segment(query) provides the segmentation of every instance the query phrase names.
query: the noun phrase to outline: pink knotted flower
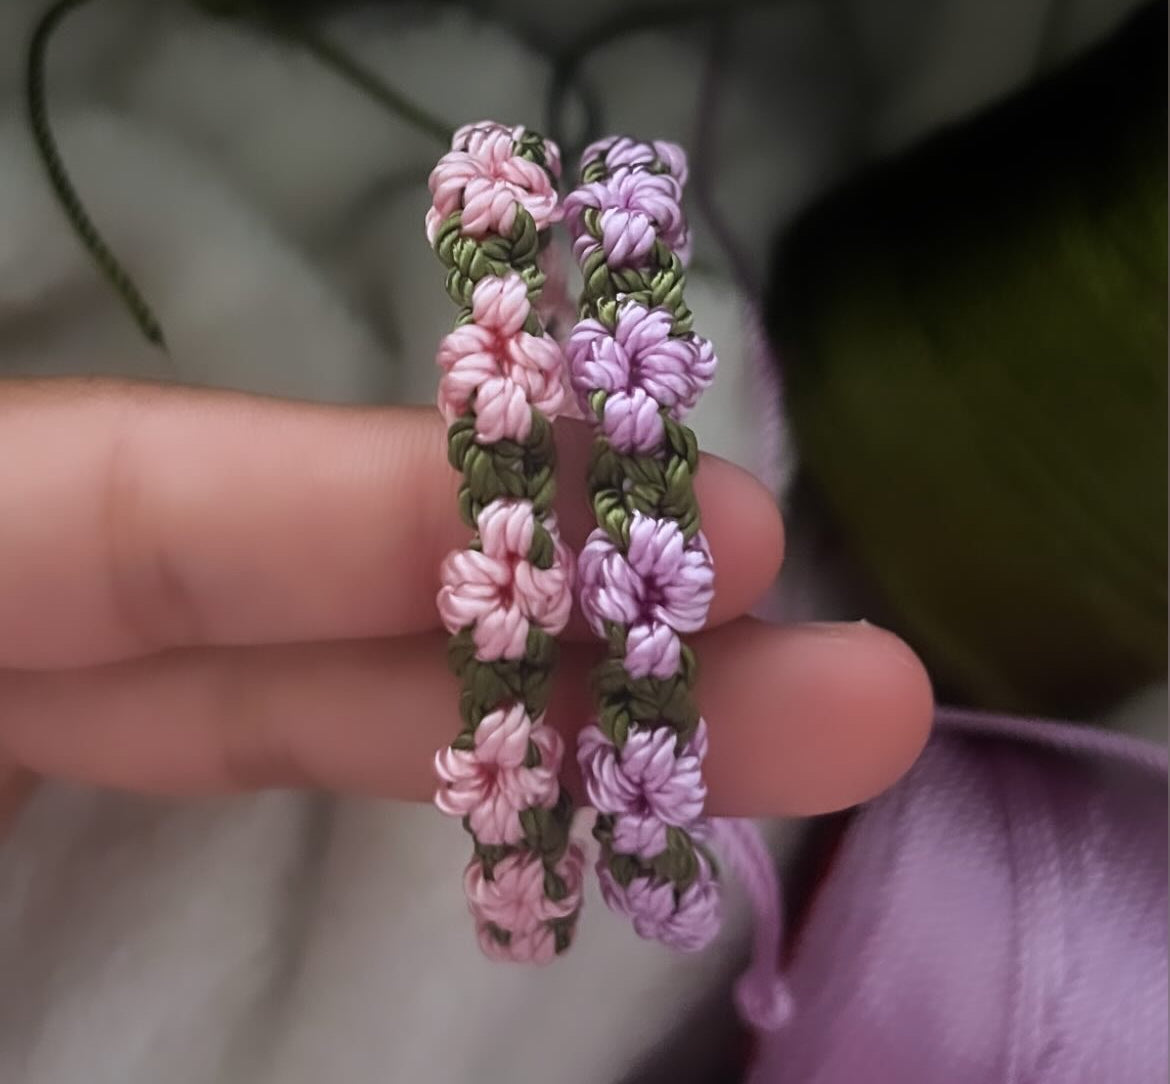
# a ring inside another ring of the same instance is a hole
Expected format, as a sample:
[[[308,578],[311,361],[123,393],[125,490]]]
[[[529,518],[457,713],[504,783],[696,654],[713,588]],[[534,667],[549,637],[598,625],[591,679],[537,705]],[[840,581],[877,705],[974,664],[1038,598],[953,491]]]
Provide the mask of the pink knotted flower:
[[[489,880],[480,861],[474,859],[465,870],[464,885],[470,910],[480,930],[480,944],[493,958],[530,962],[544,962],[553,956],[555,949],[551,936],[545,937],[540,931],[547,929],[547,923],[568,918],[580,907],[583,878],[584,856],[579,846],[571,845],[555,870],[567,887],[567,894],[560,900],[552,900],[545,894],[545,871],[540,858],[530,852],[509,855],[495,865]],[[489,923],[511,935],[510,945],[502,946],[484,927]]]
[[[426,234],[433,245],[442,222],[457,210],[462,210],[461,229],[465,236],[481,238],[489,234],[506,235],[512,230],[518,207],[524,208],[532,217],[539,231],[560,220],[562,212],[549,174],[538,165],[515,154],[512,131],[501,126],[496,128],[481,127],[465,133],[466,150],[452,150],[442,157],[430,175],[429,184],[434,203],[426,216]]]
[[[585,727],[579,736],[577,754],[589,802],[600,812],[616,816],[612,846],[619,852],[651,859],[666,849],[666,827],[671,826],[689,830],[701,816],[707,793],[702,777],[702,763],[707,751],[706,723],[701,720],[695,734],[681,753],[676,753],[676,733],[671,727],[633,728],[620,752],[595,724]]]
[[[483,142],[501,131],[507,133],[515,145],[526,133],[526,128],[520,124],[510,128],[493,121],[481,121],[467,124],[457,129],[452,139],[452,149],[456,151],[466,151],[477,155]],[[543,144],[547,168],[556,177],[560,177],[562,168],[559,147],[553,142],[546,139]]]
[[[453,551],[442,564],[438,608],[445,627],[453,633],[471,626],[479,660],[516,659],[524,656],[531,624],[554,636],[563,630],[569,616],[572,600],[573,557],[559,536],[555,516],[549,515],[542,523],[554,541],[554,557],[550,569],[539,569],[529,561],[535,523],[530,501],[499,499],[486,506],[477,519],[481,549]]]
[[[530,720],[521,703],[487,714],[475,730],[473,751],[445,748],[436,754],[435,765],[441,784],[434,801],[441,811],[454,817],[468,817],[470,830],[484,844],[516,844],[524,835],[518,814],[527,808],[552,808],[559,795],[558,777],[564,745],[557,731]],[[530,744],[538,750],[539,762],[534,768],[525,766]]]
[[[720,923],[721,904],[718,884],[707,861],[699,854],[700,872],[695,881],[679,895],[670,882],[659,882],[646,878],[636,878],[625,889],[616,881],[603,860],[596,864],[602,896],[610,908],[630,919],[636,932],[644,938],[659,941],[679,951],[692,952],[703,949],[717,934]]]
[[[701,531],[687,542],[676,520],[660,520],[635,512],[631,520],[628,549],[623,555],[603,529],[594,529],[579,557],[580,606],[585,617],[596,634],[604,637],[606,620],[628,625],[660,621],[677,633],[694,633],[704,625],[714,591],[714,568],[709,548]]]
[[[522,329],[531,312],[526,283],[517,273],[510,273],[502,278],[486,277],[477,284],[472,295],[472,322],[455,329],[442,340],[436,359],[443,371],[438,394],[438,405],[448,424],[474,409],[476,434],[483,443],[493,443],[503,439],[525,441],[530,434],[534,407],[552,419],[560,413],[564,402],[564,362],[560,346],[548,335],[533,335]]]
[[[678,180],[668,174],[651,173],[641,169],[621,168],[611,177],[579,187],[564,200],[564,211],[574,242],[574,256],[581,263],[600,242],[584,230],[583,217],[587,209],[600,211],[601,244],[610,267],[638,266],[644,264],[659,237],[685,261],[689,251],[689,232],[681,207],[682,189]]]
[[[570,378],[582,409],[588,409],[589,395],[597,389],[608,393],[601,423],[603,432],[619,450],[643,454],[654,451],[662,441],[662,421],[651,416],[664,406],[674,418],[683,418],[713,381],[717,361],[711,342],[695,334],[671,335],[672,315],[666,309],[650,309],[631,301],[620,308],[613,332],[596,319],[585,319],[576,325],[564,350]]]
[[[582,154],[581,161],[583,167],[596,160],[602,160],[610,173],[622,168],[641,168],[646,169],[656,166],[662,167],[681,184],[685,185],[688,175],[686,154],[679,145],[666,141],[642,142],[627,136],[611,136],[589,145]]]

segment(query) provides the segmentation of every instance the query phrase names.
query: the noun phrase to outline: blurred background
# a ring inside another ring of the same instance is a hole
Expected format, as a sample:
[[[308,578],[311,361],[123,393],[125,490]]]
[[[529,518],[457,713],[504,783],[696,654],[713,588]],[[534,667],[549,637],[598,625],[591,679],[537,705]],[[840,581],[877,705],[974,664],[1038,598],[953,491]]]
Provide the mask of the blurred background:
[[[760,612],[781,619],[865,617],[898,630],[926,660],[942,702],[1166,734],[1166,4],[1135,0],[777,0],[372,2],[184,0],[2,1],[0,5],[0,374],[120,373],[340,402],[428,402],[434,393],[433,351],[451,316],[422,228],[427,176],[452,126],[486,117],[530,125],[560,141],[568,156],[609,131],[680,141],[693,160],[691,306],[722,357],[723,376],[694,419],[703,446],[753,469],[782,501],[792,538],[786,572]],[[13,889],[0,904],[0,976],[23,993],[0,992],[0,1078],[23,1082],[71,1081],[99,1036],[114,1080],[247,1081],[318,1079],[346,1048],[339,1080],[363,1082],[390,1064],[390,1079],[515,1081],[554,1048],[566,1081],[717,1079],[730,1035],[725,987],[743,950],[743,930],[705,961],[665,961],[611,924],[587,934],[572,964],[527,986],[473,960],[452,886],[463,846],[422,812],[282,796],[183,809],[48,787],[4,850]],[[635,974],[626,996],[598,1005],[596,991],[616,966]],[[522,1056],[499,1039],[520,1018],[536,1037]],[[154,948],[141,959],[109,956],[145,928]],[[294,885],[315,885],[309,913],[288,917]],[[232,947],[228,963],[197,958],[206,938]],[[791,855],[796,828],[771,825],[777,854]],[[680,1041],[677,1027],[699,1012],[712,1024]],[[304,937],[295,974],[284,972],[293,935]],[[104,889],[99,900],[62,891],[81,882]]]

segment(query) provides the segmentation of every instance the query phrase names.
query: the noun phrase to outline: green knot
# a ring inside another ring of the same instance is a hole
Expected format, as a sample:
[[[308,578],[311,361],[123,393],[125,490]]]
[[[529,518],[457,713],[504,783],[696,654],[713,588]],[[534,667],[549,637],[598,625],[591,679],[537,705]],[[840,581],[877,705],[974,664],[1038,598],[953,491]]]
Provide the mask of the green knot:
[[[580,171],[580,179],[582,184],[590,184],[607,179],[610,175],[604,154],[600,157],[594,158],[584,164]]]
[[[550,168],[547,157],[545,140],[539,133],[525,129],[523,134],[513,142],[513,154],[517,157],[533,162],[543,169],[555,183],[555,177]]]
[[[463,748],[473,748],[465,743],[485,716],[496,710],[516,702],[521,702],[530,718],[536,719],[546,710],[551,690],[552,676],[558,656],[557,640],[541,629],[530,625],[525,656],[520,659],[481,660],[477,658],[472,628],[465,628],[453,635],[448,642],[448,660],[451,670],[461,679],[460,712],[466,730],[455,741],[463,743]]]
[[[692,539],[701,527],[701,516],[693,486],[699,463],[697,440],[689,428],[671,417],[663,410],[664,439],[661,451],[655,457],[619,453],[604,437],[595,438],[588,473],[588,486],[597,523],[621,550],[628,548],[630,527],[635,513],[677,521],[685,539]],[[590,398],[600,421],[604,413],[604,391]]]
[[[484,869],[485,877],[489,880],[493,879],[496,865],[505,858],[518,852],[518,848],[507,844],[484,844],[476,838],[471,828],[469,818],[464,816],[462,823],[465,830],[472,836],[473,844],[473,853]]]
[[[579,912],[578,910],[568,917],[551,921],[546,925],[553,931],[555,952],[558,955],[562,954],[570,947]]]
[[[445,288],[452,300],[464,310],[470,310],[474,288],[485,277],[503,278],[511,273],[519,274],[527,286],[529,302],[533,306],[524,329],[532,334],[540,334],[541,330],[534,306],[547,278],[535,263],[540,250],[540,238],[532,215],[518,204],[514,226],[507,237],[493,235],[480,239],[466,236],[461,232],[462,216],[460,211],[453,212],[440,226],[434,242],[435,253],[448,271]],[[461,319],[466,320],[466,314],[461,312]]]
[[[491,922],[486,922],[483,928],[491,939],[498,944],[505,947],[509,946],[513,935],[508,931]]]
[[[540,857],[545,867],[545,895],[555,901],[563,900],[569,888],[554,870],[567,851],[570,842],[572,814],[571,800],[567,792],[562,789],[554,806],[549,809],[533,807],[520,812],[520,821],[528,848]]]
[[[587,162],[580,169],[580,179],[583,184],[589,184],[609,178],[611,174],[606,158],[606,153]],[[637,167],[641,171],[656,174],[663,174],[670,173],[670,166],[655,156],[651,161]]]
[[[677,336],[689,334],[693,329],[693,314],[685,302],[686,272],[678,256],[661,241],[657,239],[646,267],[610,267],[600,242],[582,259],[581,268],[584,284],[580,309],[582,316],[593,316],[611,331],[616,328],[618,315],[625,304],[636,303],[648,308],[664,308],[672,314],[671,333]],[[592,212],[586,212],[587,219]]]
[[[666,828],[666,848],[652,859],[646,860],[636,856],[615,851],[613,847],[614,817],[601,815],[596,818],[593,834],[601,845],[601,857],[617,883],[626,889],[637,879],[648,879],[657,884],[668,883],[674,888],[676,899],[694,883],[700,872],[698,849],[692,837],[683,829],[673,826]]]
[[[699,672],[693,649],[682,644],[679,670],[672,676],[662,679],[651,676],[633,678],[625,668],[625,647],[626,627],[607,622],[608,657],[594,669],[591,678],[598,705],[598,725],[603,733],[619,750],[625,746],[631,726],[672,727],[676,733],[676,750],[680,751],[693,737],[699,723],[699,713],[693,697],[693,689]]]
[[[495,500],[504,498],[529,500],[537,517],[544,517],[551,509],[556,490],[554,474],[556,455],[552,426],[547,417],[534,408],[530,436],[523,442],[504,440],[488,445],[480,444],[476,437],[474,415],[458,418],[448,430],[448,457],[450,464],[464,476],[458,497],[460,514],[465,524],[474,529],[482,509]]]

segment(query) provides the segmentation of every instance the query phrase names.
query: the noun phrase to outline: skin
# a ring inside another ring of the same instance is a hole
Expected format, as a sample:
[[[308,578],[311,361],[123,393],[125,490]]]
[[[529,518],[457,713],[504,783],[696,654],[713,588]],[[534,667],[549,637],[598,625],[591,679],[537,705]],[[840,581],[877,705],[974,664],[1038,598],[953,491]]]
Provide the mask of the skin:
[[[444,427],[434,410],[340,408],[104,380],[0,382],[0,757],[0,821],[10,824],[39,780],[49,777],[174,797],[293,786],[424,801],[434,792],[433,756],[458,730],[456,679],[448,671],[434,604],[441,558],[469,538],[455,511],[456,476],[446,461]],[[725,461],[706,456],[695,485],[718,574],[708,631],[693,639],[703,669],[696,695],[713,732],[708,769],[711,812],[724,815],[801,815],[825,812],[863,801],[892,784],[911,764],[929,734],[933,696],[923,667],[903,641],[867,623],[771,627],[745,616],[776,578],[783,556],[783,528],[772,497],[751,476]],[[577,619],[568,630],[549,720],[569,736],[588,721],[587,673],[599,655],[589,633]],[[583,484],[589,437],[583,426],[567,423],[560,432],[560,516],[566,540],[578,549],[591,525]]]

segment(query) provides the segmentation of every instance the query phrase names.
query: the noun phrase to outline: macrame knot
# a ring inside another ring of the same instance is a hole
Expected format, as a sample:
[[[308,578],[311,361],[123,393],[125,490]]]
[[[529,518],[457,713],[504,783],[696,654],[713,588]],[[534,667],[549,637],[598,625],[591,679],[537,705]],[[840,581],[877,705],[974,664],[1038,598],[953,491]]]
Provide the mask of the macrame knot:
[[[590,466],[590,492],[598,525],[623,549],[628,545],[629,525],[636,511],[653,518],[676,520],[685,538],[690,539],[700,528],[700,515],[693,487],[693,479],[697,466],[697,447],[690,429],[665,416],[662,423],[664,447],[655,455],[625,455],[614,449],[609,441],[595,441]]]
[[[470,309],[473,321],[456,328],[442,340],[436,359],[443,372],[438,393],[438,404],[448,424],[473,410],[477,437],[487,445],[501,440],[526,441],[531,433],[534,409],[552,417],[560,411],[565,392],[561,378],[562,356],[559,347],[547,334],[533,335],[524,329],[532,313],[526,282],[514,272],[501,278],[483,278],[473,289]]]
[[[651,309],[638,302],[625,302],[617,311],[613,329],[594,319],[581,320],[571,334],[564,352],[572,384],[582,409],[587,409],[596,390],[608,393],[606,408],[619,396],[642,391],[678,420],[691,410],[713,381],[717,361],[711,342],[695,334],[674,335],[672,314],[660,308]]]
[[[597,181],[620,169],[642,169],[652,173],[668,173],[682,185],[687,184],[688,170],[685,152],[676,144],[665,141],[642,142],[627,136],[614,136],[605,138],[587,146],[582,155],[581,180],[586,183]]]
[[[588,797],[596,810],[614,816],[611,841],[614,850],[651,860],[668,849],[667,827],[691,829],[700,818],[707,792],[701,773],[707,746],[706,727],[701,721],[695,735],[679,754],[674,733],[670,728],[633,728],[620,751],[595,724],[580,732],[578,757]]]
[[[521,208],[516,215],[511,234],[506,237],[490,237],[481,241],[462,233],[462,212],[456,211],[440,224],[433,243],[436,254],[448,271],[445,286],[447,293],[462,310],[456,325],[465,323],[470,319],[472,298],[476,285],[485,278],[499,278],[511,273],[517,273],[526,284],[530,301],[536,301],[547,278],[536,262],[539,251],[539,237],[531,216]],[[536,315],[531,313],[525,329],[534,334],[541,330]]]
[[[610,908],[630,919],[636,932],[642,937],[658,940],[679,951],[692,952],[704,948],[718,932],[721,920],[721,907],[718,886],[709,862],[701,852],[696,851],[698,870],[694,880],[680,893],[669,880],[634,875],[625,886],[604,862],[598,864],[598,876],[603,897]]]
[[[550,510],[555,490],[554,468],[556,459],[551,425],[545,415],[532,411],[528,436],[523,442],[503,440],[488,444],[478,443],[475,418],[469,415],[454,420],[449,431],[448,457],[451,465],[464,475],[458,496],[461,518],[473,529],[484,506],[502,497],[525,499],[532,503],[536,515],[542,516]]]
[[[580,263],[596,244],[600,244],[610,267],[615,268],[644,263],[650,255],[659,237],[686,262],[689,252],[689,232],[680,205],[682,190],[678,181],[668,174],[655,174],[641,170],[621,169],[611,178],[582,186],[569,195],[564,202],[565,215],[575,236],[574,255]],[[582,217],[586,210],[596,211],[599,237],[583,230]]]
[[[651,621],[667,625],[677,633],[694,633],[703,627],[714,591],[714,569],[709,548],[701,531],[688,541],[675,521],[654,519],[636,512],[630,521],[628,548],[623,553],[603,529],[594,529],[582,550],[578,564],[581,611],[597,635],[605,637],[605,622],[615,622],[630,626]]]
[[[519,659],[526,653],[530,625],[556,636],[566,625],[572,602],[572,555],[559,537],[555,517],[550,514],[538,522],[528,501],[497,500],[486,506],[477,519],[481,548],[451,552],[442,565],[438,608],[446,629],[453,633],[474,625],[473,638],[479,659]],[[551,558],[546,567],[538,567],[537,560],[547,548],[544,558]]]
[[[467,124],[457,129],[452,138],[452,149],[482,156],[484,145],[498,137],[499,133],[505,133],[512,142],[513,154],[534,162],[543,168],[555,179],[561,177],[561,159],[558,145],[521,125],[508,127],[493,121],[481,121]]]
[[[570,920],[580,906],[584,859],[581,849],[571,845],[556,867],[555,874],[566,889],[559,899],[553,899],[545,891],[545,866],[534,854],[512,853],[495,864],[489,875],[483,863],[472,860],[465,872],[464,885],[469,907],[476,922],[481,949],[491,958],[521,962],[546,963],[557,953],[556,931],[550,924]]]
[[[437,807],[448,815],[467,819],[469,829],[483,844],[518,844],[525,835],[519,814],[528,807],[553,808],[559,796],[558,780],[564,745],[557,731],[541,725],[542,719],[531,720],[520,702],[485,715],[474,732],[471,750],[449,747],[436,753],[435,765],[441,784],[435,798]]]
[[[453,150],[444,155],[432,171],[428,182],[433,202],[425,220],[427,239],[434,245],[442,222],[456,211],[461,212],[461,233],[472,238],[483,238],[490,234],[508,236],[514,228],[518,209],[526,210],[538,232],[559,221],[563,214],[549,172],[539,164],[515,154],[512,131],[500,126],[493,128],[481,128],[465,137],[466,150]]]

